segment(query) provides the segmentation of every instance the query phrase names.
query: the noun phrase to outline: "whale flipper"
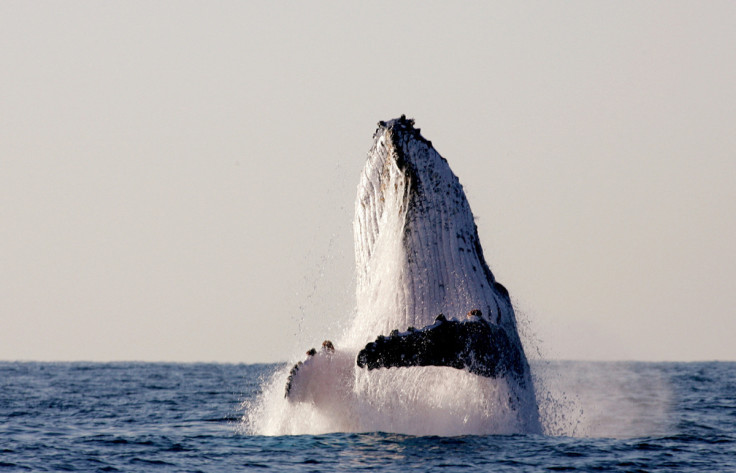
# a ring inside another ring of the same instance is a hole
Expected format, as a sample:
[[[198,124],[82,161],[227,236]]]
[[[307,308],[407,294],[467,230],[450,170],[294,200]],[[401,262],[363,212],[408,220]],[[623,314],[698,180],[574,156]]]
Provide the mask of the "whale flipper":
[[[355,364],[355,357],[354,352],[336,349],[331,341],[325,341],[320,350],[310,349],[307,353],[306,359],[293,365],[288,376],[285,388],[285,398],[291,402],[309,402],[317,404],[335,404],[342,403],[347,396],[346,391],[349,387],[339,381],[350,376]]]
[[[465,370],[477,375],[493,378],[506,375],[516,376],[523,381],[523,356],[518,347],[513,344],[504,329],[479,317],[465,321],[448,320],[441,314],[433,324],[420,329],[410,329],[405,332],[394,331],[388,337],[380,336],[373,342],[369,343],[358,353],[357,366],[369,369],[420,366],[445,366]]]

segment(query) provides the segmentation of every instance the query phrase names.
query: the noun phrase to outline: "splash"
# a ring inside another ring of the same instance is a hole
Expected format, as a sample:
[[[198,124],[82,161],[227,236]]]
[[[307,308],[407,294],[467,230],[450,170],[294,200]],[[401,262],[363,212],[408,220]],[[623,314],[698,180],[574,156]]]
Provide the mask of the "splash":
[[[247,409],[245,423],[247,431],[263,435],[314,434],[333,432],[381,431],[423,435],[542,433],[532,377],[516,328],[516,320],[507,291],[495,279],[485,261],[473,217],[462,187],[447,163],[413,125],[413,121],[403,118],[380,123],[358,187],[355,209],[354,230],[356,265],[356,309],[353,321],[331,347],[316,351],[292,371],[286,366],[265,383],[261,397]],[[393,331],[428,326],[439,313],[458,320],[471,310],[478,310],[486,322],[502,330],[519,350],[520,374],[485,377],[445,366],[431,366],[367,370],[356,366],[356,354],[365,344]],[[289,383],[288,399],[283,393]]]

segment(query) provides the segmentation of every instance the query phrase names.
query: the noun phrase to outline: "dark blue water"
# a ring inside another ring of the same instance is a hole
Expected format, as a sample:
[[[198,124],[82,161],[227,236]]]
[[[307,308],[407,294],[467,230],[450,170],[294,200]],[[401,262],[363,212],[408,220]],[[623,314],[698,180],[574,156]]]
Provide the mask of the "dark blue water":
[[[560,416],[576,416],[567,436],[532,435],[445,437],[416,437],[387,433],[336,434],[270,437],[247,434],[241,423],[244,402],[256,397],[264,380],[278,365],[119,363],[29,363],[0,362],[0,472],[9,471],[207,471],[351,471],[370,470],[396,472],[408,470],[453,472],[494,471],[736,471],[736,363],[559,363],[548,366],[546,376],[564,391],[570,411]]]

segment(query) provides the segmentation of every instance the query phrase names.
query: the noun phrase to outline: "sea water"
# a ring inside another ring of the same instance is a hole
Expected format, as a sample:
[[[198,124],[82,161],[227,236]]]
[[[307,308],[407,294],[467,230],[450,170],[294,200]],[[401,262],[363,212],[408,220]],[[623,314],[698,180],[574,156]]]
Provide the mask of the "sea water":
[[[670,363],[536,362],[532,364],[546,435],[511,435],[417,436],[384,432],[328,433],[317,435],[267,436],[253,434],[244,421],[270,378],[285,365],[125,363],[66,363],[0,362],[0,471],[123,471],[127,472],[174,471],[349,471],[372,470],[389,472],[420,471],[464,472],[483,471],[736,471],[736,362]]]

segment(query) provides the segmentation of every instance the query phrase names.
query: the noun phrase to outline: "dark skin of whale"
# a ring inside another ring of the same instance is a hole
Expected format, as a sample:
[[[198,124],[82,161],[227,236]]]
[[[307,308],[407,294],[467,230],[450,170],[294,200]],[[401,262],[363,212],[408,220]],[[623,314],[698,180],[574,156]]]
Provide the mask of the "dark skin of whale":
[[[448,320],[440,313],[434,324],[418,329],[410,328],[407,332],[399,333],[396,329],[388,337],[380,336],[373,342],[368,344],[359,353],[356,360],[358,366],[369,370],[383,368],[421,366],[443,366],[466,370],[477,375],[492,378],[503,376],[510,373],[523,380],[523,358],[519,349],[512,343],[504,329],[479,317],[465,321]]]

